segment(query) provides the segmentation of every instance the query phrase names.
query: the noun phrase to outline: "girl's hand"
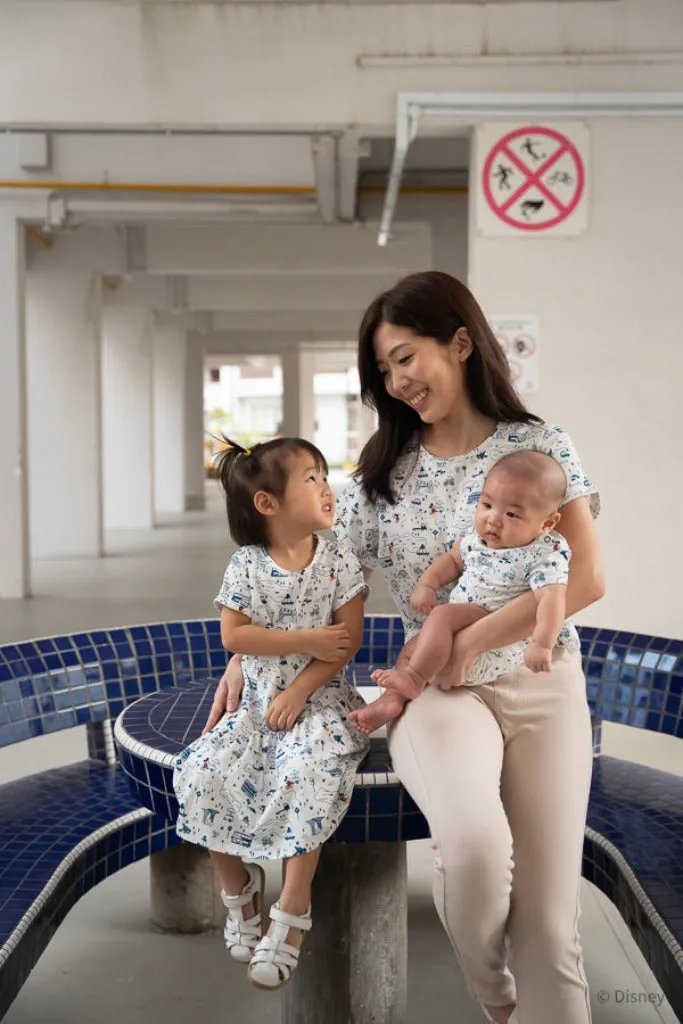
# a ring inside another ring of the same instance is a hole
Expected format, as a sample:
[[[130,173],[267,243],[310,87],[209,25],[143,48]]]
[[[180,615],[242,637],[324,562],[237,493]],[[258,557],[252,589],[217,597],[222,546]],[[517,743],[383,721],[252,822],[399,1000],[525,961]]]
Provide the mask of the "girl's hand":
[[[271,731],[290,731],[306,704],[306,695],[302,695],[294,686],[290,686],[273,700],[266,711],[265,718],[266,724]]]
[[[330,663],[338,661],[344,658],[350,648],[350,635],[346,626],[340,624],[314,628],[306,631],[304,651],[321,661]]]
[[[411,609],[426,615],[437,605],[437,598],[436,591],[432,588],[422,584],[418,584],[411,595],[410,604]]]
[[[225,714],[234,712],[239,705],[244,684],[244,680],[239,655],[233,655],[229,662],[216,690],[210,713],[203,731],[203,735],[216,725]]]

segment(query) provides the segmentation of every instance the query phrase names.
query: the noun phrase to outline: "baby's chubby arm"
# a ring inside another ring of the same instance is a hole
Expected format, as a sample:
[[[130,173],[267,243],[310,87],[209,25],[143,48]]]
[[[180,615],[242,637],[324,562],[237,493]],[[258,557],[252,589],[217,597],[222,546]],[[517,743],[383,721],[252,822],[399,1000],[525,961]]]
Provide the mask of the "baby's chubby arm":
[[[412,594],[410,604],[411,608],[424,614],[428,614],[435,606],[437,602],[437,591],[448,584],[458,579],[462,573],[464,568],[460,549],[461,541],[457,540],[448,551],[434,560],[419,580]]]
[[[551,584],[532,591],[537,602],[535,627],[531,637],[531,641],[525,650],[524,659],[526,666],[535,672],[551,671],[552,652],[566,617],[566,604],[567,586],[563,584]]]

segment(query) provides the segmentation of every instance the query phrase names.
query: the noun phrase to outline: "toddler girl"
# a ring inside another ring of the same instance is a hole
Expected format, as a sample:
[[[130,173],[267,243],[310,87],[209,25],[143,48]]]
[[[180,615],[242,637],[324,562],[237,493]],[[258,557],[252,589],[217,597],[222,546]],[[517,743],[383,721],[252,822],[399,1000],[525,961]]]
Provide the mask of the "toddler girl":
[[[367,749],[367,740],[348,724],[349,713],[365,704],[344,677],[343,667],[361,645],[365,588],[359,562],[349,550],[315,532],[332,527],[335,505],[324,457],[309,441],[281,437],[246,450],[232,443],[218,458],[218,473],[225,492],[230,530],[240,548],[231,559],[215,602],[220,611],[222,641],[227,650],[240,654],[245,683],[241,705],[182,753],[175,768],[174,785],[179,803],[177,831],[183,839],[208,848],[223,885],[222,899],[229,912],[224,937],[234,959],[248,963],[248,977],[256,986],[273,990],[285,984],[296,966],[303,934],[311,928],[310,894],[321,846],[338,826],[349,805],[356,770]],[[263,869],[252,861],[286,859],[285,882],[279,899],[270,910],[270,933],[262,937]]]

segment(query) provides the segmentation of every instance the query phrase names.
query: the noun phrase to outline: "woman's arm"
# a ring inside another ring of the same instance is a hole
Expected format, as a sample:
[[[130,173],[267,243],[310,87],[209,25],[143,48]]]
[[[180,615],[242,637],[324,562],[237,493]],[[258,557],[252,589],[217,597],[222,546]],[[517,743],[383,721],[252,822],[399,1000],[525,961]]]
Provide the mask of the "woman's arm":
[[[604,568],[596,527],[589,506],[589,499],[584,496],[575,499],[563,506],[559,529],[565,537],[572,551],[566,600],[568,617],[601,598],[605,591]],[[461,665],[467,670],[475,656],[491,649],[509,645],[530,636],[536,623],[536,599],[530,591],[511,601],[502,608],[480,619],[456,635],[452,662],[457,663],[459,674]],[[448,679],[451,685],[460,685],[464,677],[450,680],[448,665],[439,676],[439,685],[443,685]]]
[[[364,596],[359,594],[334,612],[334,624],[344,626],[350,637],[350,648],[343,657],[334,663],[314,660],[301,672],[289,686],[272,701],[265,715],[266,723],[271,730],[290,730],[303,709],[308,698],[337,675],[359,649],[362,643],[364,608]]]

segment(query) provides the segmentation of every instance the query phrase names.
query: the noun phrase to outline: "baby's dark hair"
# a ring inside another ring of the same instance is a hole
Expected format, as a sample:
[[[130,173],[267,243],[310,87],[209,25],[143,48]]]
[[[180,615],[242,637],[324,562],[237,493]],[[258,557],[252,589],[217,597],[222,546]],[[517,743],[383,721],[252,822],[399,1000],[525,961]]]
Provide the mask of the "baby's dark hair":
[[[328,473],[328,466],[325,457],[313,444],[304,439],[291,437],[281,437],[246,448],[223,436],[226,448],[217,454],[214,461],[218,477],[225,493],[227,514],[231,535],[238,545],[266,545],[268,540],[266,528],[266,518],[255,508],[254,497],[258,491],[266,491],[280,501],[283,497],[289,476],[288,462],[291,457],[301,452],[309,452],[318,470]]]

